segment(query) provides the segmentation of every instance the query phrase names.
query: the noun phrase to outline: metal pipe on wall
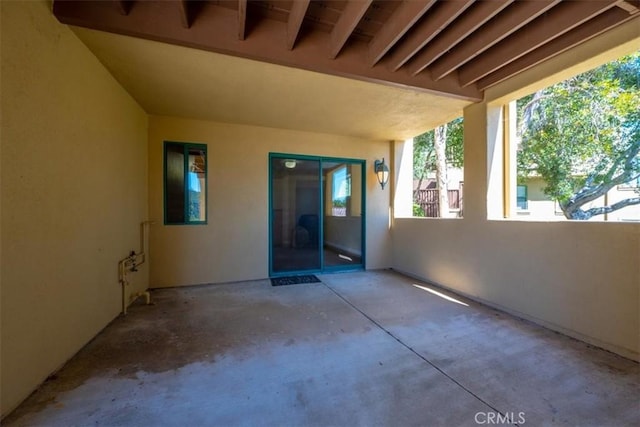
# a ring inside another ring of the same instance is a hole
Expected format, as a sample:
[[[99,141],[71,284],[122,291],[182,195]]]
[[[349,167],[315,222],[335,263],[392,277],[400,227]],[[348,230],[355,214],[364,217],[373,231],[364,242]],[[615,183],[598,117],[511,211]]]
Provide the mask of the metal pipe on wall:
[[[146,304],[150,304],[150,293],[147,291],[132,293],[127,298],[127,288],[129,284],[127,280],[127,272],[136,272],[138,267],[145,263],[146,259],[145,247],[145,243],[147,236],[148,226],[154,223],[153,221],[143,221],[140,225],[140,251],[136,253],[133,249],[128,256],[118,262],[118,274],[119,282],[122,287],[122,313],[126,316],[128,305],[141,296],[145,296]]]

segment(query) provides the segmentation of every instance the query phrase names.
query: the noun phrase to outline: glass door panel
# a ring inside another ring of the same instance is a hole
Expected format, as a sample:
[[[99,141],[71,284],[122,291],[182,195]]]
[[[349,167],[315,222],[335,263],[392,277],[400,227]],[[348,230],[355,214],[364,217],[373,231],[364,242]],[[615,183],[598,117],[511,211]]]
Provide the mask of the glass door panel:
[[[321,269],[321,255],[320,251],[321,237],[320,233],[321,227],[320,221],[321,203],[320,168],[320,160],[293,158],[271,157],[271,265],[273,274]]]
[[[363,193],[362,164],[358,163],[335,161],[323,161],[322,165],[324,194],[323,231],[323,266],[328,269],[362,265],[363,253]]]

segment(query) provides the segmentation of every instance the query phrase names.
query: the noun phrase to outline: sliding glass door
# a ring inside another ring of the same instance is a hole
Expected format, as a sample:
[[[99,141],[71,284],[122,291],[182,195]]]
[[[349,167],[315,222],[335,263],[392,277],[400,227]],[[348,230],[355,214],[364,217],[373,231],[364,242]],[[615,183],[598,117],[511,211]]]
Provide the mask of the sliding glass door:
[[[276,273],[311,270],[319,270],[321,266],[320,245],[320,219],[318,213],[321,205],[320,192],[320,161],[295,158],[287,158],[271,157],[271,220],[272,272]]]
[[[323,162],[324,212],[323,219],[324,223],[323,232],[323,264],[325,268],[332,268],[346,266],[362,265],[363,215],[363,198],[362,165],[358,163],[351,163],[343,161],[329,161]]]
[[[278,275],[360,268],[364,267],[364,192],[363,161],[278,154],[270,154],[270,275]]]

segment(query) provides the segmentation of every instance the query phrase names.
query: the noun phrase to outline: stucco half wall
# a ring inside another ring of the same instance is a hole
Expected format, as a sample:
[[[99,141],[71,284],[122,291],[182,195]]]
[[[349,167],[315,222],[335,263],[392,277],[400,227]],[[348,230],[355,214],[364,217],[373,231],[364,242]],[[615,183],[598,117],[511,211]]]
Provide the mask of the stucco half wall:
[[[597,223],[579,224],[563,222],[549,223],[454,220],[396,219],[393,236],[394,242],[394,268],[449,288],[588,342],[637,360],[640,349],[639,340],[640,226],[633,224],[609,224]]]
[[[366,268],[385,268],[391,265],[391,239],[389,225],[389,186],[382,190],[375,179],[372,167],[374,159],[389,158],[390,143],[334,135],[176,118],[152,116],[149,125],[149,206],[151,218],[155,221],[150,233],[150,287],[161,287],[225,282],[268,277],[268,158],[270,152],[350,158],[366,160],[367,226]],[[208,150],[208,224],[181,226],[163,224],[163,141],[175,141],[207,144]]]

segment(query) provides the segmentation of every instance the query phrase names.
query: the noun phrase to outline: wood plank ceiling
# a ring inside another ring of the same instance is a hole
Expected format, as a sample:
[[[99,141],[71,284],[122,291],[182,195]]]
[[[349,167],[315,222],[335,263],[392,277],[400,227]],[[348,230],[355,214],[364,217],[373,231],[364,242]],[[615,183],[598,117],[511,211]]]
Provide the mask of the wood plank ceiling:
[[[150,1],[114,0],[95,1],[55,0],[53,6],[54,15],[62,23],[201,49],[330,74],[410,88],[472,101],[481,99],[484,90],[520,72],[627,21],[640,18],[640,0],[593,0],[571,1],[549,0],[451,0],[447,1],[425,0],[271,0],[262,1],[240,0],[196,1],[188,0]]]

